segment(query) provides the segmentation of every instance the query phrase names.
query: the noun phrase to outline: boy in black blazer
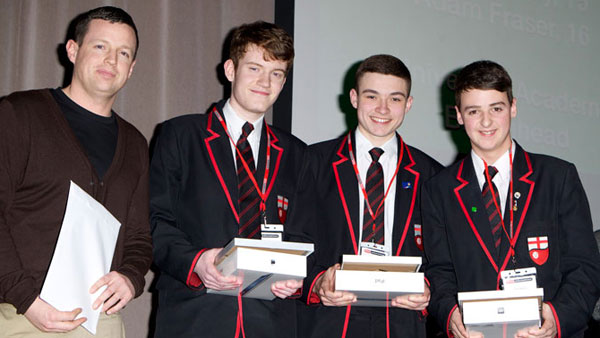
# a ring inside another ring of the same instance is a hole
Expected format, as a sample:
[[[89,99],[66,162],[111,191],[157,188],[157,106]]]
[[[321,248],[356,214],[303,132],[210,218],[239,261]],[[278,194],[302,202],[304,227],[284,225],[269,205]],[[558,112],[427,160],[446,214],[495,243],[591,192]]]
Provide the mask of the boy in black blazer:
[[[224,64],[225,74],[232,86],[230,99],[220,102],[207,114],[195,114],[178,117],[164,123],[157,141],[151,165],[150,207],[155,263],[161,272],[157,285],[159,293],[156,329],[156,337],[231,337],[238,336],[259,337],[296,337],[295,301],[286,299],[302,286],[302,280],[289,280],[272,284],[271,290],[277,298],[272,301],[242,298],[240,302],[234,297],[206,293],[207,288],[218,290],[235,289],[241,285],[242,278],[234,276],[224,276],[215,268],[215,257],[225,245],[235,237],[260,238],[260,225],[265,218],[268,223],[284,224],[284,240],[300,240],[300,225],[311,224],[311,213],[304,203],[313,183],[305,180],[305,144],[291,134],[266,124],[264,114],[274,103],[283,87],[294,56],[292,39],[284,30],[270,23],[257,22],[238,27],[233,33],[229,59]]]
[[[466,158],[445,169],[425,185],[423,196],[423,212],[425,249],[429,263],[426,275],[431,283],[432,296],[429,309],[449,335],[466,338],[466,332],[456,298],[458,292],[500,289],[500,271],[530,267],[537,268],[537,285],[544,288],[544,299],[541,328],[533,327],[521,330],[517,337],[582,337],[595,302],[600,294],[600,259],[597,246],[593,239],[591,216],[586,196],[574,165],[550,156],[528,153],[510,137],[511,120],[517,115],[516,100],[512,95],[511,78],[503,67],[491,61],[479,61],[466,66],[459,74],[456,83],[456,107],[458,122],[463,125],[472,145],[472,151]]]
[[[305,280],[305,301],[308,305],[299,308],[301,337],[370,337],[425,337],[425,309],[429,300],[429,287],[425,285],[425,294],[398,296],[390,302],[390,308],[352,307],[357,298],[353,293],[334,290],[335,274],[340,267],[342,254],[360,254],[362,246],[375,244],[388,255],[422,256],[420,193],[423,182],[441,169],[441,165],[423,152],[406,144],[396,131],[400,126],[413,101],[410,95],[411,80],[410,73],[402,61],[391,55],[375,55],[363,60],[357,71],[355,88],[350,91],[351,104],[357,109],[358,128],[341,137],[309,146],[316,183],[318,212],[317,227],[320,231],[316,241],[318,251],[316,264]],[[373,180],[371,168],[379,163],[383,174],[380,184],[369,185]],[[380,195],[370,194],[379,187]],[[372,151],[379,153],[376,161],[373,157]]]

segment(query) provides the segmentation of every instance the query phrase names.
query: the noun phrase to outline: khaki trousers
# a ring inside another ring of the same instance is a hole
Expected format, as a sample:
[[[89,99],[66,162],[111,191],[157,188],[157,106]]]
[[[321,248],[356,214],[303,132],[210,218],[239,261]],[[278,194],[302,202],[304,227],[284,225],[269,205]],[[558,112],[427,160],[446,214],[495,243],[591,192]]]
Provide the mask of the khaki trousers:
[[[25,316],[17,314],[15,307],[7,303],[0,303],[0,338],[11,338],[15,337],[22,338],[46,338],[50,337],[65,338],[125,338],[125,332],[121,316],[120,314],[107,315],[101,312],[97,328],[96,335],[93,335],[81,326],[67,333],[46,333],[41,331],[31,324]]]

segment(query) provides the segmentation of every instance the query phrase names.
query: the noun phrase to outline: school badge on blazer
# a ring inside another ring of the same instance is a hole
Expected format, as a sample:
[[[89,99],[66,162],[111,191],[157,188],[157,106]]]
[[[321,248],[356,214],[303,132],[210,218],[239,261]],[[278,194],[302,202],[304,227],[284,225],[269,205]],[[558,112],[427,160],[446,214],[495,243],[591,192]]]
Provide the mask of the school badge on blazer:
[[[537,265],[543,265],[547,260],[549,255],[548,242],[548,236],[541,236],[539,237],[528,237],[527,242],[528,242],[528,246],[530,257]]]
[[[288,204],[288,199],[280,195],[277,196],[278,216],[281,223],[282,224],[284,224],[286,220],[287,216]]]
[[[414,224],[415,240],[415,242],[417,246],[420,251],[423,251],[422,229],[422,226],[419,224]]]

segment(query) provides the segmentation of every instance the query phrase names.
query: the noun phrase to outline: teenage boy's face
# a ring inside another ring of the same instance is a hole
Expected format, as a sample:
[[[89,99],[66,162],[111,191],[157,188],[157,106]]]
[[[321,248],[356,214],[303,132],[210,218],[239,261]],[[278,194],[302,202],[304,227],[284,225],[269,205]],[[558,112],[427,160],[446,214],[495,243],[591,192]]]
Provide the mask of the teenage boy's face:
[[[510,133],[511,119],[515,117],[517,113],[516,104],[516,99],[513,98],[513,102],[509,102],[507,93],[494,90],[487,90],[473,89],[462,93],[460,99],[461,103],[461,107],[456,107],[458,122],[465,127],[466,132],[470,140],[472,147],[476,154],[490,164],[494,163],[498,158],[508,150],[511,145],[511,137]]]
[[[286,75],[287,63],[279,60],[265,60],[265,50],[255,45],[250,45],[242,58],[236,66],[231,59],[227,60],[224,65],[225,71],[225,75],[232,84],[232,90],[230,102],[235,111],[243,118],[247,121],[255,121],[262,116],[274,103],[281,91],[286,79]]]
[[[363,135],[375,146],[380,146],[394,136],[396,131],[402,123],[405,115],[410,109],[412,104],[412,97],[408,97],[408,86],[406,80],[396,76],[370,72],[364,74],[359,81],[358,86],[358,91],[352,89],[350,93],[351,103],[357,110],[358,124],[358,128]]]

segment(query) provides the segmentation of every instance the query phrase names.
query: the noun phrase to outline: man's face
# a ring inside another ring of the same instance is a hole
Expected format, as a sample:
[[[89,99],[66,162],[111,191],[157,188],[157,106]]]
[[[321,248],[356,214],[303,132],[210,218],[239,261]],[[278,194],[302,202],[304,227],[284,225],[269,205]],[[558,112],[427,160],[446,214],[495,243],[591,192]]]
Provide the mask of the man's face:
[[[485,90],[473,89],[462,93],[460,97],[461,107],[456,107],[458,122],[465,127],[466,132],[470,140],[472,147],[476,154],[490,164],[494,163],[498,158],[508,150],[511,145],[511,138],[510,133],[511,119],[515,117],[517,112],[515,98],[512,103],[508,101],[508,96],[506,92],[500,92],[496,90]]]
[[[264,57],[265,53],[264,49],[251,44],[237,66],[234,65],[231,59],[227,60],[224,65],[225,75],[232,84],[232,90],[230,102],[235,111],[243,118],[248,121],[255,121],[263,115],[274,103],[282,89],[286,79],[287,62],[276,60],[265,61]]]
[[[358,93],[354,88],[350,92],[350,96],[353,107],[357,109],[358,123],[358,128],[363,135],[375,146],[380,146],[394,136],[396,131],[402,123],[405,115],[410,109],[412,104],[412,97],[408,97],[408,86],[406,80],[396,76],[377,73],[364,73],[358,84]]]
[[[135,62],[133,58],[136,45],[135,33],[130,26],[120,23],[113,23],[99,19],[94,19],[89,22],[88,30],[79,46],[74,40],[69,40],[67,44],[67,51],[69,59],[74,65],[73,77],[71,87],[75,90],[83,90],[89,97],[99,97],[112,98],[125,84],[127,80],[131,75]]]

